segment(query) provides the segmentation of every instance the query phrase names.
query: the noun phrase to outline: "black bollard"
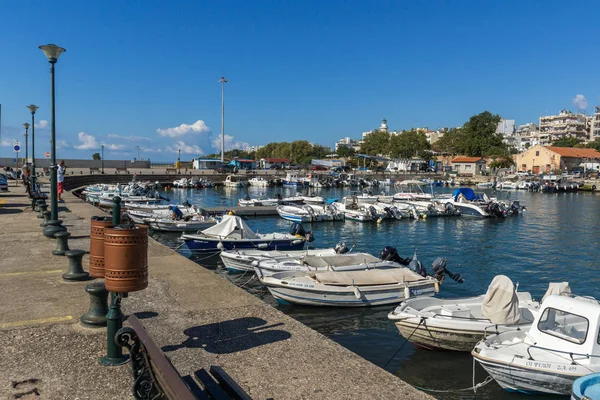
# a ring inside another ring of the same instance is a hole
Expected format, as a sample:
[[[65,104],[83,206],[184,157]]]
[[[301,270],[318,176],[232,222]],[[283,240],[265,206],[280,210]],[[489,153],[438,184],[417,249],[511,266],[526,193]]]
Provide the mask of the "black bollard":
[[[99,281],[89,284],[85,286],[85,290],[90,296],[90,306],[89,311],[81,316],[80,319],[81,323],[85,326],[92,327],[103,327],[107,325],[107,320],[106,316],[108,312],[108,291],[106,290],[104,282]]]
[[[127,295],[123,293],[115,293],[111,292],[111,302],[109,311],[106,316],[107,322],[107,355],[99,358],[99,364],[106,366],[116,366],[121,365],[127,362],[129,358],[128,355],[122,354],[122,347],[115,342],[115,337],[118,330],[122,328],[123,320],[123,315],[121,311],[121,305],[120,305],[122,298]]]
[[[82,259],[86,252],[83,250],[78,249],[76,250],[70,250],[65,252],[65,256],[69,257],[69,271],[62,275],[63,280],[70,281],[83,281],[89,279],[89,273],[85,272],[82,266]]]
[[[35,204],[33,212],[34,211],[41,212],[40,206],[43,204],[47,204],[46,203],[44,199],[37,199],[39,200],[35,200]],[[41,218],[44,216],[40,217]]]
[[[57,241],[57,244],[56,248],[52,253],[52,254],[57,255],[64,256],[66,251],[70,250],[68,246],[68,239],[71,235],[69,232],[65,231],[60,231],[53,234]]]
[[[43,200],[38,200],[38,203],[39,214],[38,214],[37,218],[41,218],[40,219],[44,218],[44,214],[48,208],[48,205]],[[41,201],[43,202],[41,203],[39,203]]]
[[[49,220],[51,213],[51,211],[50,210],[46,210],[43,212],[43,216],[44,220],[40,225],[41,227],[45,227],[47,224]]]

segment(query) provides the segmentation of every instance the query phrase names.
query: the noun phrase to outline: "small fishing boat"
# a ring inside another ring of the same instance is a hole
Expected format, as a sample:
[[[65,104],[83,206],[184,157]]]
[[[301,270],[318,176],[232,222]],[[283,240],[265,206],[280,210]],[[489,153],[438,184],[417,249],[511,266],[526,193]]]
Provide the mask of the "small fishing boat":
[[[277,233],[261,234],[253,232],[243,219],[238,216],[230,215],[224,215],[221,221],[216,225],[195,234],[183,234],[182,238],[187,246],[192,251],[203,252],[239,249],[284,250],[298,250],[302,249],[307,241],[312,241],[314,236],[309,232],[305,232],[301,225],[294,223],[291,228],[290,233]]]
[[[277,206],[277,213],[283,218],[295,222],[312,222],[335,221],[340,221],[344,220],[344,213],[333,206],[329,204],[323,205],[306,204],[304,205],[283,205]]]
[[[600,399],[600,373],[596,373],[581,377],[575,380],[572,387],[571,400],[595,400]]]
[[[505,204],[489,198],[485,193],[479,194],[475,193],[471,188],[459,188],[454,190],[452,199],[447,202],[453,205],[463,216],[483,218],[491,218],[489,217],[504,218],[509,214]]]
[[[486,331],[490,334],[519,329],[528,329],[539,309],[539,302],[533,301],[529,292],[518,292],[510,279],[503,275],[498,275],[492,281],[485,295],[466,298],[449,299],[433,298],[416,298],[405,301],[388,315],[388,319],[394,322],[399,330],[401,335],[419,347],[430,349],[464,351],[471,351],[477,342],[483,338]]]
[[[232,272],[239,272],[254,271],[253,266],[253,262],[274,259],[299,259],[305,256],[329,256],[349,251],[343,241],[334,248],[326,249],[307,249],[301,250],[279,251],[249,250],[238,249],[222,251],[220,254],[221,259],[228,270]]]
[[[248,207],[271,206],[275,206],[281,201],[281,197],[275,198],[266,198],[262,196],[255,198],[250,198],[247,194],[245,197],[238,200],[238,205],[241,207]]]
[[[269,181],[270,180],[267,180],[262,177],[254,177],[248,180],[248,184],[251,186],[258,187],[266,187],[270,186]]]
[[[314,204],[318,205],[320,204],[324,204],[325,200],[323,197],[314,195],[307,196],[297,195],[297,197],[301,197],[303,201],[304,204]]]
[[[475,359],[496,381],[504,390],[528,393],[540,393],[570,395],[575,379],[591,374],[600,372],[600,346],[598,339],[600,328],[600,303],[591,297],[568,297],[554,294],[547,297],[542,301],[541,308],[530,328],[526,330],[504,332],[485,338],[476,344],[471,353]]]
[[[235,188],[244,187],[247,185],[247,181],[246,181],[242,178],[236,175],[228,175],[223,183],[225,187]]]
[[[285,179],[282,180],[283,185],[285,186],[304,187],[308,187],[310,186],[311,178],[309,178],[305,176],[300,176],[300,175],[296,173],[288,172],[286,175]]]
[[[285,304],[296,304],[318,306],[357,307],[366,306],[373,306],[398,303],[413,296],[432,296],[437,292],[439,285],[438,281],[432,277],[424,277],[407,268],[395,268],[391,269],[375,269],[341,272],[333,271],[308,273],[301,271],[281,272],[259,278],[278,302]]]
[[[196,215],[188,219],[178,220],[173,220],[170,218],[147,218],[143,219],[143,223],[149,226],[153,231],[168,232],[194,232],[208,228],[218,223],[218,218],[201,216]]]

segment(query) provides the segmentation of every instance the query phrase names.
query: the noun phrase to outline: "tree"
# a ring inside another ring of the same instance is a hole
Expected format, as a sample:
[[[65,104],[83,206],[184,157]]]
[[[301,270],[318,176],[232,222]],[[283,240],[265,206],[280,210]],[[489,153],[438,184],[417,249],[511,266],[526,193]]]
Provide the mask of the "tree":
[[[462,138],[461,135],[461,128],[450,128],[438,141],[437,140],[433,146],[435,149],[441,152],[451,154],[458,154],[462,153],[460,142]]]
[[[502,157],[495,158],[490,164],[490,168],[494,169],[505,168],[510,168],[516,164],[512,158],[513,157],[505,156],[500,156]]]
[[[503,143],[503,138],[501,134],[496,133],[497,126],[501,119],[499,115],[494,115],[487,111],[485,111],[477,115],[471,117],[463,126],[461,130],[461,137],[460,144],[465,155],[475,157],[481,157],[493,154],[499,149],[506,148],[506,144]]]
[[[572,137],[565,137],[567,138],[562,138],[557,140],[552,143],[552,146],[559,147],[573,147],[579,143],[579,139]]]
[[[336,152],[337,156],[342,157],[350,157],[354,155],[355,153],[354,149],[350,147],[344,146],[340,146]]]
[[[586,145],[587,148],[593,148],[597,150],[598,151],[600,151],[600,140],[598,139],[595,140],[591,142]]]
[[[101,160],[101,158],[100,154],[96,152],[97,153],[93,153],[92,155],[92,159],[95,160]]]
[[[374,130],[365,136],[361,145],[361,152],[368,155],[385,155],[389,154],[390,149],[389,148],[390,134],[387,132],[378,130]]]
[[[428,160],[431,158],[430,145],[424,132],[414,130],[404,131],[397,135],[391,135],[389,142],[389,155],[395,158],[399,157],[403,158],[420,157]]]

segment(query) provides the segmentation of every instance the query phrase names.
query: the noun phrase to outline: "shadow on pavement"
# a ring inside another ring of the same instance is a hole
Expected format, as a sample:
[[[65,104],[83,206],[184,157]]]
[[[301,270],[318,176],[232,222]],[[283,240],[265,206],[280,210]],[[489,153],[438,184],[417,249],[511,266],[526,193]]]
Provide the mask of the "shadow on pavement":
[[[292,335],[288,332],[283,330],[271,329],[283,325],[283,323],[279,323],[268,325],[264,319],[253,317],[246,317],[218,323],[196,326],[187,329],[183,332],[189,338],[179,345],[164,346],[162,350],[166,352],[176,350],[182,348],[202,348],[209,353],[220,354],[225,354],[238,352],[267,344],[289,339]]]
[[[14,209],[3,207],[1,207],[0,210],[0,215],[9,214],[18,214],[23,212],[23,210],[19,209]]]

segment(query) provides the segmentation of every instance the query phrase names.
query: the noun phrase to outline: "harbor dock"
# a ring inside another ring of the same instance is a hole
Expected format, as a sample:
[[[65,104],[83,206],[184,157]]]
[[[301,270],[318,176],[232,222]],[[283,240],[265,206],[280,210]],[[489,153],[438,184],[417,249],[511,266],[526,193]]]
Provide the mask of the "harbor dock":
[[[148,247],[149,285],[146,290],[132,293],[121,302],[125,315],[136,314],[153,340],[171,360],[182,376],[212,365],[220,365],[255,399],[426,399],[431,397],[279,311],[226,280],[150,238]],[[132,378],[129,364],[107,368],[98,364],[98,358],[106,354],[106,328],[83,328],[78,318],[88,310],[91,301],[84,288],[89,282],[64,282],[61,275],[67,270],[68,261],[65,257],[51,255],[56,246],[55,240],[44,238],[38,219],[22,186],[11,186],[9,192],[1,194],[0,230],[3,252],[0,265],[0,394],[5,399],[37,391],[42,399],[84,398],[95,399],[131,399]],[[59,215],[70,233],[69,248],[90,251],[90,218],[103,212],[68,192],[59,206]],[[83,264],[87,271],[89,260],[86,254]]]

